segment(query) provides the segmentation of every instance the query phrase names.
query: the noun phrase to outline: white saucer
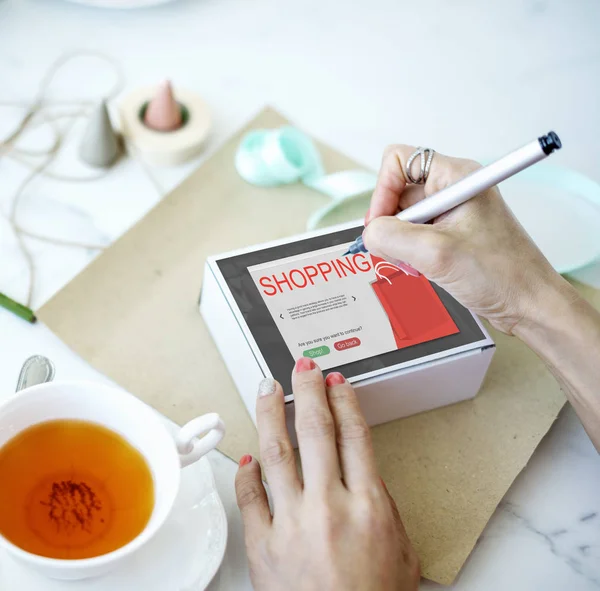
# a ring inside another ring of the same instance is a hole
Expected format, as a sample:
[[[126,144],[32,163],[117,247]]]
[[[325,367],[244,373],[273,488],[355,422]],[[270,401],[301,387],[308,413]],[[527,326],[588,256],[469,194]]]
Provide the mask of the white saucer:
[[[225,553],[227,538],[227,522],[225,512],[217,491],[213,474],[209,461],[205,456],[198,462],[182,470],[181,488],[170,517],[154,539],[121,568],[102,577],[80,581],[60,581],[47,579],[29,570],[13,559],[4,551],[0,549],[0,589],[24,591],[204,591],[219,569]],[[174,426],[168,421],[169,427],[175,430]]]
[[[600,186],[579,172],[554,166],[546,163],[541,163],[523,171],[517,176],[507,180],[500,187],[504,198],[521,224],[556,270],[562,274],[573,272],[600,260]]]

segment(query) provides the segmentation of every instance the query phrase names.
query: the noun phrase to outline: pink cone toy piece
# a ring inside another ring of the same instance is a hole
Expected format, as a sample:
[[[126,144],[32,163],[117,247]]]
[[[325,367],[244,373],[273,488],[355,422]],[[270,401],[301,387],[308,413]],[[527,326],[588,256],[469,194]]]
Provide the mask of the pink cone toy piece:
[[[182,116],[180,107],[173,95],[171,84],[167,79],[160,84],[157,92],[152,100],[148,104],[144,117],[144,123],[150,128],[155,130],[164,132],[178,130],[182,125]]]

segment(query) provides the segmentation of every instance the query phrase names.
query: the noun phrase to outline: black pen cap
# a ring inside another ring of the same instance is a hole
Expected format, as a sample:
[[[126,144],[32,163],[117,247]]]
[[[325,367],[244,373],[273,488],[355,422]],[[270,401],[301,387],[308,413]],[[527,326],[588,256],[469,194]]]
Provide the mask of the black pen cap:
[[[551,131],[546,135],[538,138],[540,145],[544,153],[548,155],[562,147],[562,143],[560,139],[556,133]]]

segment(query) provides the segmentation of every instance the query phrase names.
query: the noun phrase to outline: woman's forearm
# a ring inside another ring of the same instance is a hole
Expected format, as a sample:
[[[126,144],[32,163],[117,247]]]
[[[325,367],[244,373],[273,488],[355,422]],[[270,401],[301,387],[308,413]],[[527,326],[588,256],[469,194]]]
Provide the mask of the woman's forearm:
[[[539,294],[539,301],[529,317],[524,319],[515,328],[514,333],[538,354],[558,381],[563,391],[574,408],[597,450],[600,451],[600,313],[579,295],[573,287],[561,278],[546,286]]]

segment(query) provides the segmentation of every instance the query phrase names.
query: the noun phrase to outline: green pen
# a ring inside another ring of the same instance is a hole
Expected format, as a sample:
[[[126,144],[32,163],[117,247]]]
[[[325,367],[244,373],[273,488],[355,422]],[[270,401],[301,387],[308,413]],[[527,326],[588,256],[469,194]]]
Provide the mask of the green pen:
[[[12,312],[16,315],[31,323],[35,323],[37,319],[33,311],[27,307],[13,300],[4,294],[0,293],[0,306]]]

